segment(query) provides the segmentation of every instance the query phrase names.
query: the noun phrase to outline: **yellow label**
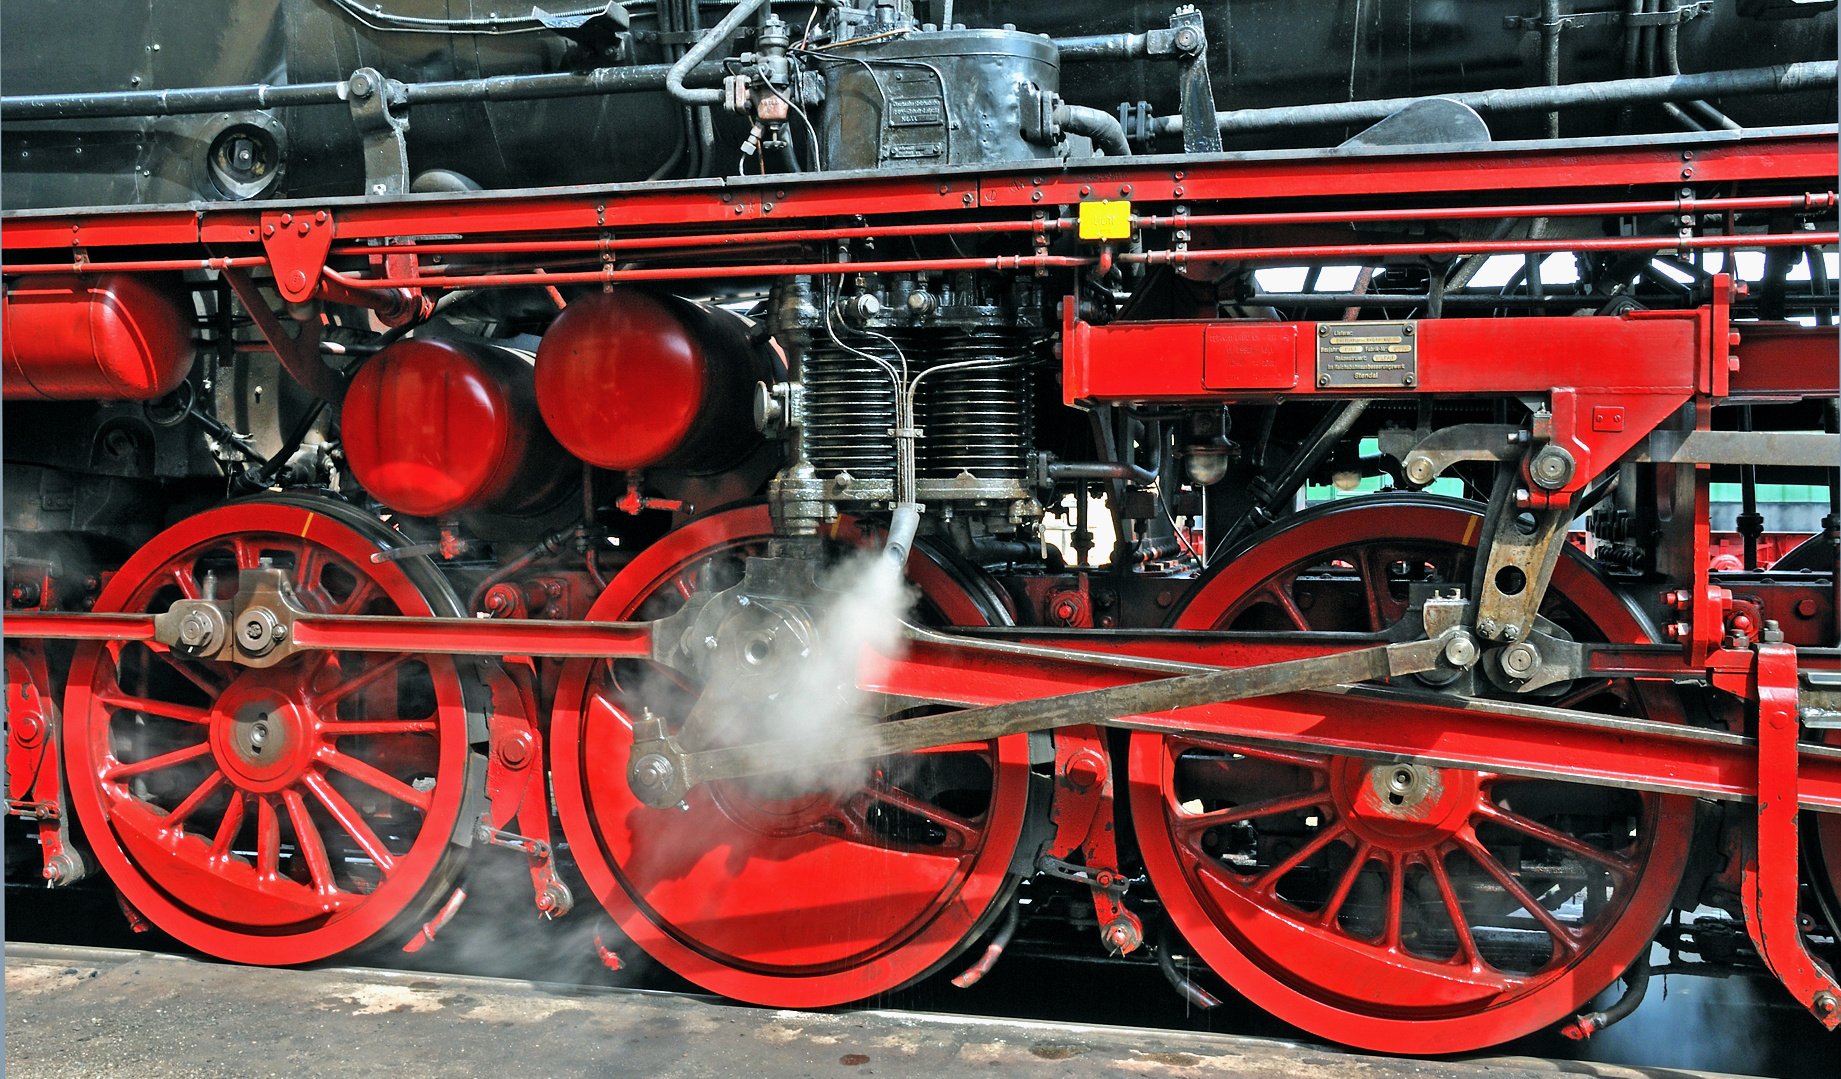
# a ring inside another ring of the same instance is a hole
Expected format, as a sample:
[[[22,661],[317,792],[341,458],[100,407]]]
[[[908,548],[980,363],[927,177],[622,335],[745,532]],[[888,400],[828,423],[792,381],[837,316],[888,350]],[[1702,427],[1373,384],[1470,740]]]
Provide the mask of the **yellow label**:
[[[1078,235],[1081,240],[1090,241],[1122,240],[1131,237],[1131,203],[1127,200],[1103,200],[1096,202],[1084,202],[1079,204],[1079,220]]]

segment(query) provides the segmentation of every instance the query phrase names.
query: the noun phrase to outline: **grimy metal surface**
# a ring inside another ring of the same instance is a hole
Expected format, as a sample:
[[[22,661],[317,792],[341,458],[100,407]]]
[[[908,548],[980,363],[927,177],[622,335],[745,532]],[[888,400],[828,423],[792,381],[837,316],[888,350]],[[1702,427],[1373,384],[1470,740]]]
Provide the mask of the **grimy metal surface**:
[[[750,1008],[689,996],[490,978],[346,967],[282,970],[230,966],[147,952],[8,944],[6,964],[6,1072],[17,1079],[54,1079],[82,1075],[267,1077],[308,1075],[329,1079],[377,1075],[533,1077],[604,1075],[665,1077],[861,1075],[930,1077],[969,1074],[992,1077],[1229,1075],[1245,1079],[1517,1079],[1564,1074],[1615,1079],[1653,1079],[1662,1073],[1649,1069],[1514,1057],[1433,1062],[1372,1056],[1260,1038],[894,1011],[812,1012]],[[1670,1068],[1668,1079],[1718,1079],[1714,1073]]]

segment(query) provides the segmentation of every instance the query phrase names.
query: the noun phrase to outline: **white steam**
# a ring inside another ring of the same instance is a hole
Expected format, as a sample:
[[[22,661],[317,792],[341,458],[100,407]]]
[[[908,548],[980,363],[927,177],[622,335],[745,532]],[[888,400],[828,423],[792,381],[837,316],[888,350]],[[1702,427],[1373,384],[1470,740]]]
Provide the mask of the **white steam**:
[[[872,680],[901,652],[903,622],[916,597],[895,560],[868,551],[854,554],[822,574],[817,594],[808,605],[812,634],[794,649],[783,635],[777,642],[772,667],[760,676],[711,681],[685,739],[686,746],[796,742],[819,747],[877,720],[868,695],[858,688],[860,680]],[[745,781],[763,793],[789,797],[801,791],[821,790],[840,795],[860,787],[867,775],[868,761],[813,763],[791,771]]]

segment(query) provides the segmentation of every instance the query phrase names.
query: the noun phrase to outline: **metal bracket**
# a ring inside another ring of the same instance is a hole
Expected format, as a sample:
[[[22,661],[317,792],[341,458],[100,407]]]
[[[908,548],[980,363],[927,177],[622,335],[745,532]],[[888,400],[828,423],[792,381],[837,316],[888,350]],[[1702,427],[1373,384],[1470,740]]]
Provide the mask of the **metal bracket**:
[[[505,847],[519,851],[535,859],[548,860],[551,855],[551,847],[547,842],[492,827],[486,818],[481,818],[476,824],[474,835],[475,841],[488,845]]]
[[[1184,5],[1173,14],[1170,21],[1170,45],[1179,61],[1179,87],[1185,153],[1218,153],[1223,149],[1206,55],[1207,42],[1202,15],[1194,6]]]
[[[240,571],[238,593],[232,605],[208,599],[175,601],[168,611],[153,616],[153,641],[191,658],[228,661],[256,668],[274,666],[296,651],[291,635],[295,617],[309,613],[296,601],[287,570],[264,565]]]
[[[1505,468],[1499,475],[1479,542],[1480,556],[1472,590],[1477,599],[1476,633],[1485,640],[1512,643],[1527,637],[1565,543],[1566,531],[1573,517],[1570,498],[1532,510],[1534,525],[1531,531],[1523,531],[1516,508],[1515,471]]]
[[[1401,461],[1403,473],[1409,483],[1422,487],[1430,484],[1452,465],[1464,461],[1504,461],[1521,454],[1521,449],[1515,440],[1521,429],[1512,425],[1484,424],[1461,424],[1436,430],[1389,428],[1380,431],[1378,438],[1380,452]]]
[[[1037,858],[1036,869],[1045,875],[1081,884],[1118,896],[1123,896],[1129,889],[1130,880],[1117,871],[1103,868],[1093,869],[1044,854]]]
[[[406,86],[385,78],[375,69],[366,67],[355,70],[345,83],[347,100],[354,124],[363,140],[366,195],[374,196],[401,195],[409,191],[410,179],[406,143],[409,119],[392,113],[391,106],[407,104]]]
[[[1758,703],[1758,814],[1755,831],[1747,830],[1742,871],[1744,911],[1747,927],[1758,953],[1775,976],[1829,1030],[1841,1026],[1841,989],[1829,967],[1810,953],[1799,921],[1798,758],[1797,660],[1794,646],[1764,642],[1756,647],[1755,680]]]
[[[1514,31],[1542,30],[1554,25],[1561,29],[1576,29],[1598,24],[1620,24],[1630,29],[1673,26],[1713,12],[1713,0],[1698,0],[1684,4],[1675,10],[1633,14],[1620,10],[1585,12],[1562,15],[1551,23],[1537,15],[1523,16],[1505,16],[1504,28]]]

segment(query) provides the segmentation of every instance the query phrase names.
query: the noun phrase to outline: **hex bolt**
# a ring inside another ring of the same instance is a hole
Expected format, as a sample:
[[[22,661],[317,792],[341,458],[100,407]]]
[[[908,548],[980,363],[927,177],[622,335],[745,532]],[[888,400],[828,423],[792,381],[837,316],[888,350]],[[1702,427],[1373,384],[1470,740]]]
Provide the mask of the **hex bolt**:
[[[1483,618],[1478,621],[1476,625],[1477,632],[1483,637],[1493,639],[1496,635],[1500,625],[1495,620],[1488,618]]]
[[[1531,674],[1538,665],[1540,660],[1538,652],[1531,644],[1524,642],[1510,646],[1502,652],[1501,663],[1504,671],[1513,677],[1524,678]]]
[[[1820,1016],[1826,1017],[1834,1014],[1841,1005],[1833,992],[1823,991],[1816,994],[1813,1000],[1812,1005],[1814,1012]]]
[[[650,789],[663,789],[667,787],[675,769],[669,760],[657,753],[647,753],[635,762],[632,769],[632,778],[637,785]]]

